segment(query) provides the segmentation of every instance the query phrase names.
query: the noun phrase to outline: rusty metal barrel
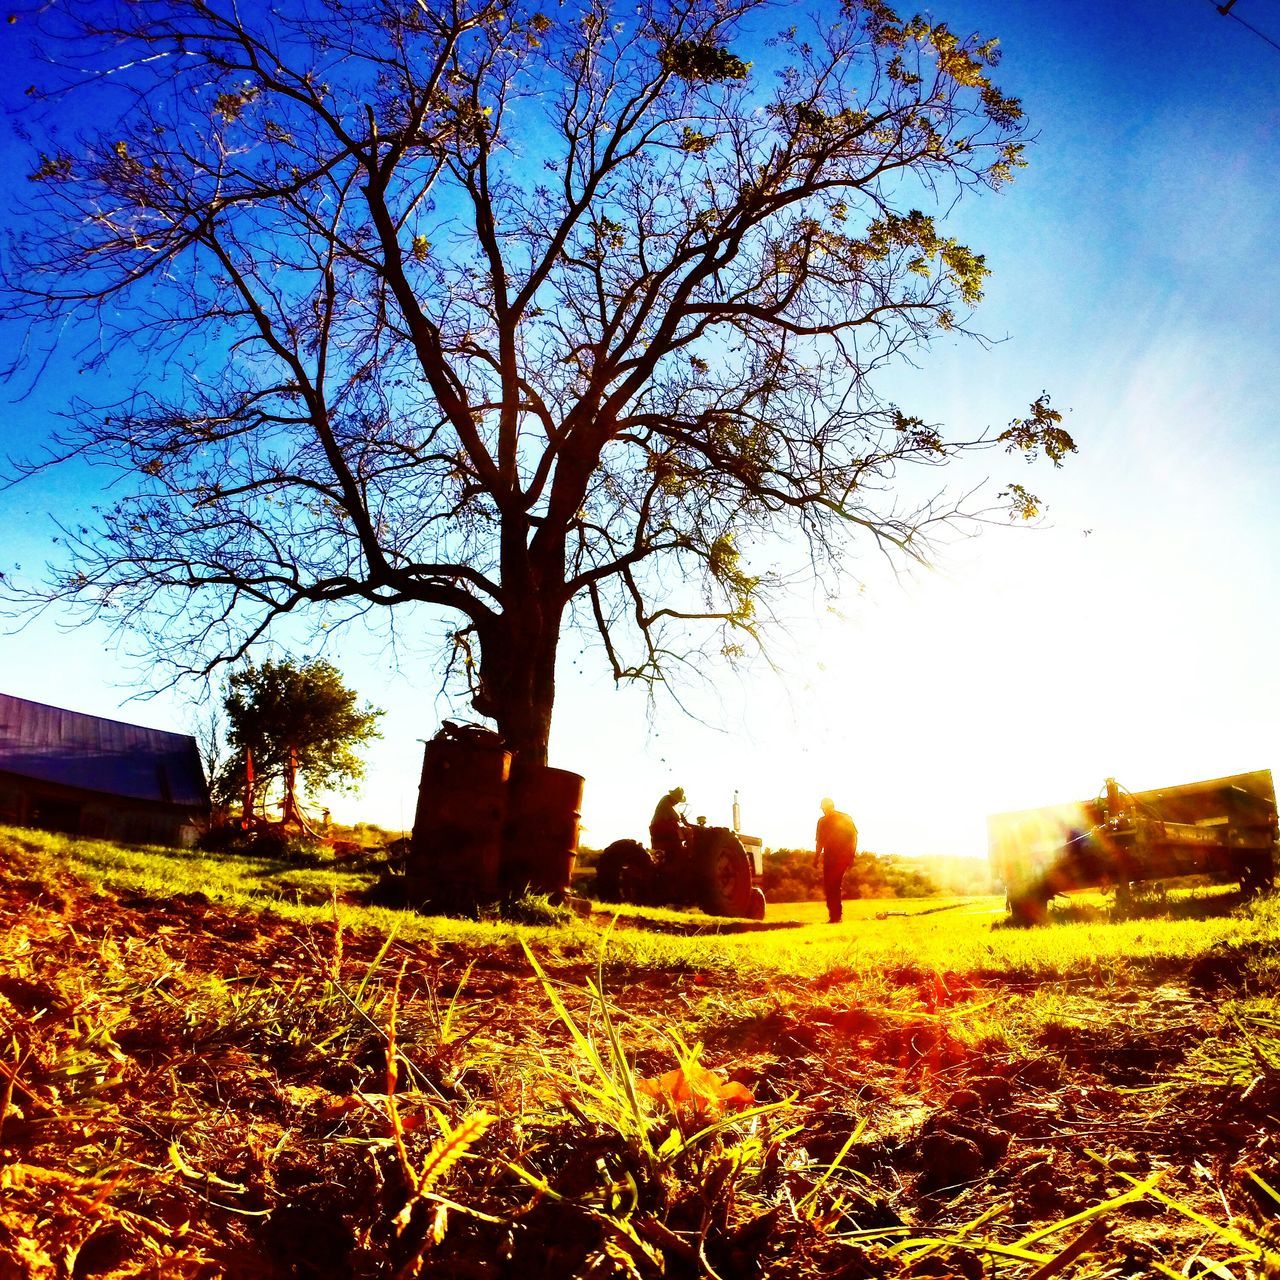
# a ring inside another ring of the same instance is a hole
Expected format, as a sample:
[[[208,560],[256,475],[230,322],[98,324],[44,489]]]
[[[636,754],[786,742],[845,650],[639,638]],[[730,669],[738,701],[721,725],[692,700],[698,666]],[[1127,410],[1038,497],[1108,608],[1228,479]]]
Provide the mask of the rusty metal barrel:
[[[580,829],[580,814],[585,780],[581,774],[541,765],[527,765],[517,759],[512,769],[509,788],[502,879],[504,892],[516,895],[526,890],[558,896],[568,892],[576,856]]]
[[[472,727],[447,726],[426,744],[410,855],[406,870],[406,891],[411,904],[445,912],[472,910],[478,903],[495,900],[501,893],[503,835],[506,822],[511,756],[496,733]]]

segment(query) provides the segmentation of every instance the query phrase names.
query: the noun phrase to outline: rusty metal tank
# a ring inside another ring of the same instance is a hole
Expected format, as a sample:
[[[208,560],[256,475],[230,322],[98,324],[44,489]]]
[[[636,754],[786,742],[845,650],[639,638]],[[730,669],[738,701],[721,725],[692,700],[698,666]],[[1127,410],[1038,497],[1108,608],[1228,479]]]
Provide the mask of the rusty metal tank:
[[[448,724],[426,744],[410,855],[406,868],[406,889],[409,903],[442,912],[470,911],[479,903],[496,900],[501,894],[503,838],[507,817],[511,753],[504,749],[500,735],[477,727]]]
[[[502,872],[503,891],[513,896],[527,890],[559,897],[568,892],[576,858],[584,783],[583,776],[570,771],[542,765],[527,765],[516,759],[510,778]]]

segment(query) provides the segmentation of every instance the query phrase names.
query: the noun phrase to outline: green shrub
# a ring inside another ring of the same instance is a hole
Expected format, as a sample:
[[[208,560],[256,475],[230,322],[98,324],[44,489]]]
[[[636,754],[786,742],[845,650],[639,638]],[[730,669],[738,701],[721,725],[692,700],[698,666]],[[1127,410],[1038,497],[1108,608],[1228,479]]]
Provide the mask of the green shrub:
[[[224,824],[211,827],[197,840],[197,847],[205,851],[286,860],[318,860],[332,853],[327,847],[308,835],[288,831],[278,826],[266,826],[244,829],[234,824]]]

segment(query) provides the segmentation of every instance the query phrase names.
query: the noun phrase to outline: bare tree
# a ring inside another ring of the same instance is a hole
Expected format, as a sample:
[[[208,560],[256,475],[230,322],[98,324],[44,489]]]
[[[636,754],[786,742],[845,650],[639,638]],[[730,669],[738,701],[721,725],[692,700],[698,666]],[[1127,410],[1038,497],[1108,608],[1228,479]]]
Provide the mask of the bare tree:
[[[852,0],[766,40],[770,24],[796,15],[759,0],[572,1],[549,10],[497,0],[300,0],[274,7],[209,0],[74,0],[50,13],[44,47],[76,73],[35,93],[33,193],[11,244],[7,285],[31,329],[23,354],[86,332],[85,367],[129,371],[131,392],[113,404],[76,402],[47,453],[15,465],[20,473],[76,457],[115,470],[114,500],[93,523],[63,529],[70,556],[42,590],[118,619],[187,671],[246,655],[278,619],[308,606],[330,626],[378,607],[418,602],[456,619],[449,662],[517,750],[545,759],[559,636],[571,622],[595,631],[616,677],[658,681],[704,622],[727,652],[755,631],[771,580],[748,567],[743,548],[776,537],[802,541],[820,573],[861,539],[905,558],[927,556],[930,530],[965,513],[946,493],[908,501],[902,471],[991,446],[1059,460],[1074,446],[1044,396],[1007,429],[956,440],[876,394],[876,372],[939,332],[964,326],[988,273],[983,258],[943,232],[934,218],[967,189],[1000,187],[1023,161],[1022,109],[990,80],[997,45],[867,0]],[[95,126],[64,143],[56,127],[88,94]],[[1025,515],[1037,500],[1016,483],[1000,496]]]

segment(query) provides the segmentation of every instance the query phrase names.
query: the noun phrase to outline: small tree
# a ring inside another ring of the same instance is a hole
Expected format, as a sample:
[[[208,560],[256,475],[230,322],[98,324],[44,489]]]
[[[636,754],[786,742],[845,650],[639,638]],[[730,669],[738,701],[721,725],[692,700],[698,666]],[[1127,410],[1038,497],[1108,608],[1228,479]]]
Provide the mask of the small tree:
[[[230,675],[223,704],[229,720],[228,741],[236,755],[219,773],[217,796],[225,804],[244,790],[246,752],[251,752],[258,794],[265,796],[277,784],[283,788],[287,807],[295,794],[299,774],[309,790],[352,788],[364,775],[364,764],[356,749],[379,735],[376,724],[383,711],[368,704],[358,707],[355,692],[346,687],[336,667],[321,658],[297,665],[290,661],[267,662]]]

